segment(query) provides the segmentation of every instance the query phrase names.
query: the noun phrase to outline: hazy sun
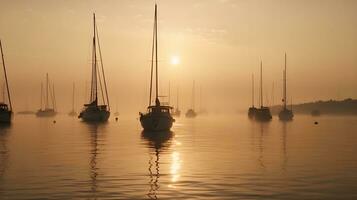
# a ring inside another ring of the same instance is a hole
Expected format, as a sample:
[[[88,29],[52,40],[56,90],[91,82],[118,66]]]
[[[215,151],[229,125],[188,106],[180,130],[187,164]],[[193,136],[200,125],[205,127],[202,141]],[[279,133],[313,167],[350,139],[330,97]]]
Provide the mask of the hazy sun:
[[[171,59],[171,64],[174,65],[178,65],[180,63],[180,59],[179,56],[172,56]]]

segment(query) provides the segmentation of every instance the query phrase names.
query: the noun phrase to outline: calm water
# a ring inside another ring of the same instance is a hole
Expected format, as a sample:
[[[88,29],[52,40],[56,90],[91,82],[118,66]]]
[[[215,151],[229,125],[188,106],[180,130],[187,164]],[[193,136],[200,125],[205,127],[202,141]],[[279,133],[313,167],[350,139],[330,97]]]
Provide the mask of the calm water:
[[[99,125],[90,125],[64,115],[56,116],[57,124],[52,123],[52,119],[39,119],[33,116],[24,116],[16,115],[11,127],[1,127],[0,138],[0,199],[67,199],[71,198],[80,199],[357,199],[357,117],[327,117],[313,118],[309,116],[297,116],[293,122],[281,123],[276,118],[270,123],[261,124],[250,121],[244,116],[199,117],[195,119],[178,118],[170,134],[154,135],[142,133],[137,119],[120,117],[118,122],[112,120],[108,123]],[[317,118],[319,125],[313,123]]]

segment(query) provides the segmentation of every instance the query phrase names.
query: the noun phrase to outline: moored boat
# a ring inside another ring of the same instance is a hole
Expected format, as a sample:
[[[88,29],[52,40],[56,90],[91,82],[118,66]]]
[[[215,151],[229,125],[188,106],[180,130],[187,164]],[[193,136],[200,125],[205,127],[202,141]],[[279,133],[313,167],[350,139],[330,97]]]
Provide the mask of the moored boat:
[[[263,105],[263,86],[262,69],[262,63],[261,61],[260,72],[260,108],[257,108],[255,116],[255,119],[258,121],[270,121],[272,118],[271,111],[270,113],[270,108]]]
[[[154,25],[153,41],[152,48],[151,71],[150,86],[149,105],[146,113],[140,113],[140,122],[145,132],[146,131],[158,132],[163,131],[169,131],[175,121],[171,114],[172,107],[169,105],[161,105],[159,98],[159,94],[158,67],[158,48],[157,41],[158,43],[157,32],[158,29],[157,24],[157,4],[155,4]],[[155,103],[153,106],[152,103],[153,84],[154,62],[154,57],[155,59],[155,99]]]
[[[4,96],[3,102],[0,102],[0,123],[11,123],[13,112],[12,106],[11,99],[10,91],[7,76],[7,74],[5,62],[2,45],[1,40],[0,41],[0,46],[2,61],[4,75],[6,90],[7,91],[5,95],[5,87],[4,90]],[[6,98],[5,97],[6,95],[9,105],[5,103]]]
[[[287,61],[286,54],[285,55],[285,66],[283,74],[284,83],[283,88],[283,100],[282,98],[283,103],[283,107],[281,111],[279,113],[279,119],[282,121],[291,121],[293,119],[294,115],[292,109],[290,111],[287,107],[287,80],[286,76],[287,64],[286,65]]]
[[[56,106],[54,91],[54,86],[51,87],[48,74],[46,74],[46,92],[44,96],[43,93],[43,86],[41,82],[41,105],[40,109],[36,112],[36,116],[39,117],[52,117],[56,115],[57,113],[55,108]],[[43,106],[43,98],[45,98],[44,109]],[[49,99],[51,99],[51,103],[50,104]]]
[[[89,122],[103,122],[107,121],[110,115],[110,109],[106,81],[104,72],[104,68],[102,60],[102,56],[100,47],[98,30],[97,28],[95,14],[93,14],[93,38],[92,61],[92,67],[91,88],[90,101],[88,104],[84,104],[84,108],[80,113],[78,117],[84,121]],[[102,99],[102,103],[101,106],[98,102],[98,81],[100,86]],[[97,65],[97,44],[98,48],[101,66],[101,71]],[[104,84],[104,92],[102,87]],[[105,96],[104,94],[105,91]]]

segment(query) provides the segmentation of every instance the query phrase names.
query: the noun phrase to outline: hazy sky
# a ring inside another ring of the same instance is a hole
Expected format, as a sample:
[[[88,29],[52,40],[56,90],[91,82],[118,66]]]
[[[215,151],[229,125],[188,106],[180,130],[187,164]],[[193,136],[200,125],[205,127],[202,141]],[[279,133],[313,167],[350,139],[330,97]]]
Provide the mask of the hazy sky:
[[[276,104],[281,97],[282,75],[285,51],[288,56],[288,96],[292,96],[295,103],[329,98],[342,99],[348,97],[357,98],[357,1],[351,0],[228,0],[157,0],[159,11],[159,49],[161,94],[167,94],[168,82],[171,81],[173,99],[176,99],[176,87],[180,88],[180,100],[181,108],[185,109],[190,105],[192,81],[196,80],[196,107],[199,108],[199,87],[202,87],[203,105],[212,111],[244,109],[250,105],[252,72],[258,78],[260,60],[263,60],[265,97],[269,97],[268,103],[272,102],[272,87],[275,82],[274,97]],[[57,104],[60,111],[65,112],[71,109],[71,87],[74,80],[78,89],[76,95],[76,108],[81,108],[84,102],[85,82],[90,80],[91,59],[92,13],[96,12],[105,69],[109,86],[112,109],[115,109],[115,102],[119,102],[119,112],[137,112],[144,109],[147,105],[154,5],[155,1],[147,0],[110,0],[94,1],[72,0],[22,0],[0,0],[0,37],[3,43],[15,111],[24,109],[27,101],[29,109],[38,109],[40,101],[40,84],[48,71],[56,87]],[[176,65],[172,64],[174,56],[180,62]]]

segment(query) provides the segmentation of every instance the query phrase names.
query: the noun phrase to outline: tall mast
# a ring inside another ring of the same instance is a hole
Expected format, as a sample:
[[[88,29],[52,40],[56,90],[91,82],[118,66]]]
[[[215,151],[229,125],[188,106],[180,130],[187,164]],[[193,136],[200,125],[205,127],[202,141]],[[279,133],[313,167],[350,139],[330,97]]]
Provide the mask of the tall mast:
[[[4,73],[6,85],[7,92],[9,101],[10,109],[12,112],[12,106],[10,94],[8,82],[6,68],[5,64],[3,51],[1,41],[0,39],[0,45],[2,60]]]
[[[40,110],[42,110],[43,102],[43,84],[41,81],[41,94],[40,99],[41,105],[40,106]]]
[[[252,74],[252,107],[254,107],[254,74]]]
[[[284,109],[286,109],[287,105],[287,93],[286,88],[287,90],[286,85],[286,73],[287,61],[287,57],[285,52],[285,61],[284,72],[283,77],[284,81],[283,92],[283,99]]]
[[[155,4],[155,57],[156,73],[156,100],[158,100],[158,92],[159,94],[158,87],[159,87],[158,84],[159,80],[158,82],[158,41],[157,37],[158,33],[157,32],[158,28],[157,25],[158,27],[157,18],[157,4]]]
[[[149,106],[151,105],[152,91],[153,79],[153,75],[154,59],[155,43],[155,35],[156,23],[155,19],[156,13],[154,15],[154,24],[153,31],[152,48],[151,62],[151,66],[150,83],[150,87],[149,102]]]
[[[49,101],[48,97],[49,91],[48,92],[49,88],[48,73],[46,73],[46,95],[45,108],[46,110],[49,106]]]
[[[93,44],[94,60],[94,74],[93,78],[94,78],[93,82],[94,86],[94,94],[95,100],[96,102],[98,98],[97,95],[97,61],[96,52],[97,54],[96,49],[96,24],[95,13],[93,13],[93,32],[94,30],[93,39]]]
[[[75,95],[75,84],[73,81],[73,88],[72,101],[72,111],[74,111],[74,107]]]
[[[260,105],[262,109],[263,105],[263,86],[262,81],[263,83],[262,68],[262,62],[261,60],[260,71]]]

